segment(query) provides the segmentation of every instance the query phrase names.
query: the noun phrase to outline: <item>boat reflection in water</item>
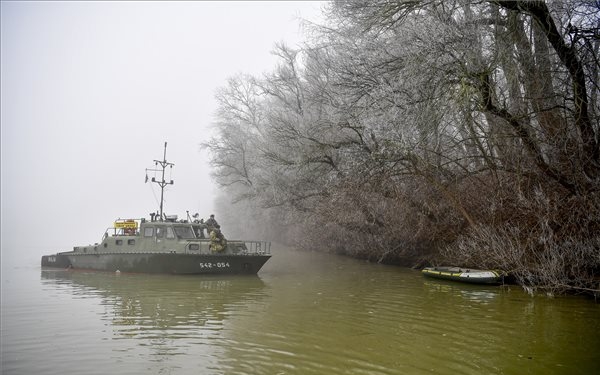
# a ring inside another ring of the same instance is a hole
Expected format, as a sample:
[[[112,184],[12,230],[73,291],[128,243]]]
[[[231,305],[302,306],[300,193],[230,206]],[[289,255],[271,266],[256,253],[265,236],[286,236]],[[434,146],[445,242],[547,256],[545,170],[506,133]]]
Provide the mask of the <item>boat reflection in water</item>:
[[[75,299],[94,299],[99,300],[100,309],[97,309],[105,326],[113,327],[109,339],[149,339],[172,340],[176,339],[193,340],[207,340],[216,335],[225,328],[224,321],[233,311],[238,314],[251,305],[255,306],[265,295],[264,291],[265,283],[257,276],[184,276],[137,274],[127,274],[66,270],[41,270],[42,282],[53,290],[71,293]],[[176,351],[181,349],[180,345],[168,345],[166,350]]]
[[[455,283],[450,281],[444,282],[428,281],[424,281],[423,284],[427,293],[431,295],[449,295],[455,297],[459,297],[464,300],[483,304],[487,304],[500,297],[502,290],[496,287],[468,284]]]

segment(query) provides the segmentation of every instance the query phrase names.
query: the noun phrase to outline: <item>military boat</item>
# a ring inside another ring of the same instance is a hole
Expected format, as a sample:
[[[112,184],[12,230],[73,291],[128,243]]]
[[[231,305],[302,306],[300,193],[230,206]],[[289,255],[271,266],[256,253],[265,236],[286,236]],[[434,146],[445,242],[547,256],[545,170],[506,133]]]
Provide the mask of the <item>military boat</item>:
[[[153,160],[159,169],[151,170],[163,174],[160,179],[152,178],[152,182],[158,184],[161,189],[160,209],[158,213],[150,213],[150,219],[140,218],[117,219],[104,233],[101,242],[84,246],[75,246],[72,251],[62,252],[52,255],[43,255],[41,261],[42,267],[66,268],[116,272],[180,274],[256,274],[271,256],[270,251],[271,243],[266,241],[226,240],[221,233],[218,224],[209,220],[205,223],[195,215],[179,221],[176,215],[166,216],[163,211],[164,188],[174,182],[165,180],[165,169],[175,165],[166,161],[167,142],[165,142],[163,160]]]

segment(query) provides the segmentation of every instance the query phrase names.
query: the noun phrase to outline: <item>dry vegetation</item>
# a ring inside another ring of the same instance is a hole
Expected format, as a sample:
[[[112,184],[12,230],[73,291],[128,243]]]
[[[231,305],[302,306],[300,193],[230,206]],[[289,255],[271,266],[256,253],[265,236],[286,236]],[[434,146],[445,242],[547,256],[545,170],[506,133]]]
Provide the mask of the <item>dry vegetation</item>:
[[[212,152],[216,180],[235,204],[223,202],[221,214],[238,227],[304,248],[335,252],[380,262],[417,266],[443,262],[471,267],[500,268],[511,273],[526,289],[553,292],[599,290],[600,260],[600,168],[599,91],[600,10],[594,2],[492,1],[364,1],[333,1],[327,9],[328,25],[310,27],[312,41],[298,51],[279,44],[275,51],[281,62],[277,69],[264,77],[236,76],[219,91],[218,136],[206,145]]]

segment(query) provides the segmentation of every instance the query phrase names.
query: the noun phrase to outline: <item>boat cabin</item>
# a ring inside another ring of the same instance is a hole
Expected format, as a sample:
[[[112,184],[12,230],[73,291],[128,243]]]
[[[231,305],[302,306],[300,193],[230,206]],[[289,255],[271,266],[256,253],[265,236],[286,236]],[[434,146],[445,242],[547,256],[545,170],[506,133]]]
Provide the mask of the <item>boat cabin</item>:
[[[170,217],[162,221],[149,221],[145,219],[118,219],[105,232],[101,243],[87,246],[79,246],[72,248],[76,253],[101,252],[142,252],[193,253],[211,253],[212,251],[209,233],[211,229],[206,224],[195,221],[190,222],[186,220],[177,221],[177,217]],[[228,250],[233,253],[244,252],[247,248],[244,241],[229,241]]]
[[[201,239],[208,239],[209,229],[207,225],[199,222],[176,221],[176,215],[173,219],[162,221],[147,221],[144,219],[118,219],[114,222],[114,226],[106,231],[104,237],[113,236],[113,237],[126,236],[141,236],[145,238],[190,240]]]

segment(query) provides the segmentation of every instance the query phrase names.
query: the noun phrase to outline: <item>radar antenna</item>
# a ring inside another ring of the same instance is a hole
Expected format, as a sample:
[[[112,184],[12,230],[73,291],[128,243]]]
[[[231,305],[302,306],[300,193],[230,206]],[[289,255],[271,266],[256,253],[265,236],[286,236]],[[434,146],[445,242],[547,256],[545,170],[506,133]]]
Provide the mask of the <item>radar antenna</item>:
[[[156,178],[152,176],[151,182],[157,183],[161,187],[160,208],[160,213],[159,220],[162,221],[163,219],[163,212],[164,190],[165,186],[174,184],[174,180],[165,181],[165,169],[168,167],[172,168],[175,164],[167,162],[166,157],[167,142],[165,142],[164,147],[163,161],[158,160],[154,160],[156,166],[160,165],[162,169],[145,169],[148,171],[161,172],[162,174],[161,180],[156,180]]]

